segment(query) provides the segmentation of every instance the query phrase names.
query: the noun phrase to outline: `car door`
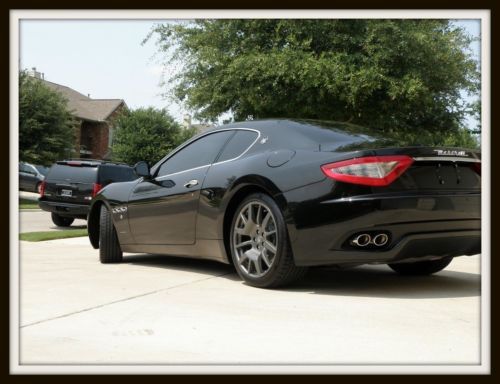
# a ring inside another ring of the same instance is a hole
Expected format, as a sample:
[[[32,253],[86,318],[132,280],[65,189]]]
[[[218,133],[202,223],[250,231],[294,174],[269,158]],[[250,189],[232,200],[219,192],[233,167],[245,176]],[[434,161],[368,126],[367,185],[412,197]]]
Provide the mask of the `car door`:
[[[26,187],[26,180],[27,176],[26,171],[24,164],[19,163],[19,189],[25,189]]]
[[[128,213],[129,223],[131,232],[137,244],[194,244],[196,236],[196,218],[200,193],[207,171],[227,141],[235,132],[226,130],[205,135],[176,152],[159,166],[152,179],[148,180],[141,180],[133,189],[129,198]]]
[[[25,164],[20,164],[19,167],[19,183],[20,188],[26,190],[30,190],[30,191],[34,189],[34,184],[36,177],[35,171],[29,166]]]

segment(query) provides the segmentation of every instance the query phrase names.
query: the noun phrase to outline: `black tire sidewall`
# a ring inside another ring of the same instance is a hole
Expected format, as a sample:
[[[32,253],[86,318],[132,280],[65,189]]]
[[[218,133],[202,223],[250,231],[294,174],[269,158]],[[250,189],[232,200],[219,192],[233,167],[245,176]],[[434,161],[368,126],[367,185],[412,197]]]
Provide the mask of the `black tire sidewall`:
[[[69,227],[74,222],[74,218],[61,216],[55,213],[51,213],[51,218],[53,222],[56,226],[65,227]]]
[[[113,223],[110,211],[106,205],[102,204],[100,209],[99,244],[99,256],[101,263],[113,263],[122,262],[123,256]]]

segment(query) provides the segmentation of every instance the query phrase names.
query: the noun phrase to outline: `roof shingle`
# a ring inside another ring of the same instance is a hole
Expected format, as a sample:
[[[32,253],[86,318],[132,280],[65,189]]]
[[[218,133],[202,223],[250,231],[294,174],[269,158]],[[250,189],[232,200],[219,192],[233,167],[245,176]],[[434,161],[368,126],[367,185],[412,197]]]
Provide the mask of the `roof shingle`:
[[[70,88],[62,85],[41,79],[40,80],[51,89],[56,91],[63,95],[68,101],[68,108],[75,116],[84,120],[95,121],[99,122],[104,121],[122,104],[124,104],[124,99],[93,99]]]

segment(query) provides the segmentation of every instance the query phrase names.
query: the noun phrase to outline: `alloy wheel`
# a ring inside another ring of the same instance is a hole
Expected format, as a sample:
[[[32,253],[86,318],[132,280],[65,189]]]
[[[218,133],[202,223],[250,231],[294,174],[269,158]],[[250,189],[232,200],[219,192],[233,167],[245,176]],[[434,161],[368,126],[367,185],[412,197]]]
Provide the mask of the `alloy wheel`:
[[[275,218],[268,206],[262,202],[252,201],[241,208],[234,225],[232,243],[236,258],[241,271],[252,278],[256,278],[264,276],[272,267],[276,259],[278,244],[278,236],[276,222]]]

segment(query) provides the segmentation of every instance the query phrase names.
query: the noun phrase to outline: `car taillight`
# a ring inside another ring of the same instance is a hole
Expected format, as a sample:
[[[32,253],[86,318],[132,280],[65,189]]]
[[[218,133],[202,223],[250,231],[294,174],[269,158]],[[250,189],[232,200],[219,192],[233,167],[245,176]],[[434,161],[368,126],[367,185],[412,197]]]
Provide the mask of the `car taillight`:
[[[473,164],[473,168],[478,175],[481,175],[481,163],[479,162],[480,163],[475,163]]]
[[[97,183],[93,183],[92,193],[92,197],[95,197],[100,190],[102,189],[102,185]]]
[[[45,190],[46,186],[46,181],[42,181],[40,187],[40,197],[44,197]]]
[[[398,156],[380,156],[364,157],[326,164],[321,166],[322,171],[330,178],[348,183],[372,186],[386,186],[390,184],[397,178],[415,161],[409,156],[400,155]]]

